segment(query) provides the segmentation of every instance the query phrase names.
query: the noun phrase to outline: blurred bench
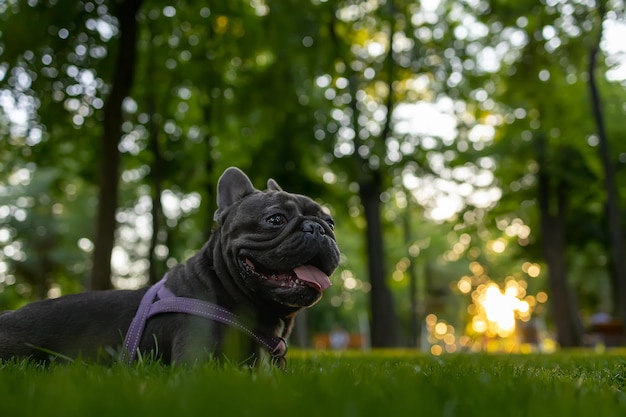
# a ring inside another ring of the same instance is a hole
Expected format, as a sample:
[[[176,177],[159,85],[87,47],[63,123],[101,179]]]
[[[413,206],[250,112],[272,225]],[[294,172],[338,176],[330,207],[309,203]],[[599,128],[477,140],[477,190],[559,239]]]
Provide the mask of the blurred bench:
[[[625,341],[624,338],[624,329],[620,321],[615,320],[609,322],[592,324],[587,328],[586,335],[589,340],[589,344],[593,346],[601,343],[608,347],[623,346]]]
[[[332,349],[330,341],[330,333],[318,333],[313,336],[313,342],[312,344],[315,349]],[[361,334],[357,334],[351,333],[348,340],[347,349],[363,349],[366,347],[365,342],[365,338]]]

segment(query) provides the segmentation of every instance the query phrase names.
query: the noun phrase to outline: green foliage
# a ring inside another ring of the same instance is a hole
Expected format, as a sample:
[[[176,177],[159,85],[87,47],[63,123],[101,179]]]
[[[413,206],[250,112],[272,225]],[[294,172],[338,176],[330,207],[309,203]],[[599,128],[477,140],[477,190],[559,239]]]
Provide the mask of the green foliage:
[[[208,364],[190,368],[174,367],[168,368],[153,363],[131,368],[120,365],[107,368],[80,363],[43,369],[23,363],[0,364],[0,395],[5,413],[12,416],[47,416],[53,411],[67,416],[102,415],[168,415],[185,414],[274,416],[278,413],[307,416],[332,415],[367,416],[419,414],[423,415],[506,416],[620,416],[626,411],[625,380],[626,365],[620,354],[592,355],[585,353],[570,353],[558,355],[500,356],[456,355],[437,358],[399,351],[337,355],[294,352],[287,371],[242,369],[233,364],[222,365]]]

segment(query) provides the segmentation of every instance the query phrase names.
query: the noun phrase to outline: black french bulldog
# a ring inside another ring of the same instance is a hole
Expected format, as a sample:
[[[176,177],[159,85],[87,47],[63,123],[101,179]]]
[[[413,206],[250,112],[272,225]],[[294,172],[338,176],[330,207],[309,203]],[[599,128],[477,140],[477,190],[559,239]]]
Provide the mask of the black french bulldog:
[[[329,277],[338,266],[340,256],[333,230],[333,220],[316,202],[305,196],[285,192],[270,178],[266,192],[255,189],[248,177],[239,169],[231,167],[224,172],[218,182],[218,207],[214,217],[217,225],[208,241],[196,255],[168,272],[165,287],[174,295],[212,303],[235,314],[243,325],[262,335],[287,338],[291,332],[295,315],[303,308],[311,306],[321,298],[322,291],[331,285]],[[65,358],[104,361],[109,360],[122,350],[122,343],[144,296],[148,289],[95,291],[35,302],[17,310],[0,313],[0,360],[27,358],[42,362]],[[193,363],[224,355],[233,360],[257,361],[262,350],[249,336],[217,321],[182,313],[168,313],[154,316],[148,320],[137,347],[141,355],[154,357],[165,363]]]

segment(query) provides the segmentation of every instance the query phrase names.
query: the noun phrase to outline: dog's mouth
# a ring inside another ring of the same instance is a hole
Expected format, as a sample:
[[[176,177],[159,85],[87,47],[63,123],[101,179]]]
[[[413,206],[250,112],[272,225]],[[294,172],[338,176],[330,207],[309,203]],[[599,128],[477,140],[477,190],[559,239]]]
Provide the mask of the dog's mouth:
[[[255,262],[248,258],[242,258],[242,264],[245,271],[250,274],[264,281],[269,285],[277,288],[288,289],[307,286],[321,292],[332,285],[328,275],[315,266],[308,264],[302,265],[297,267],[292,270],[279,272],[270,270]]]

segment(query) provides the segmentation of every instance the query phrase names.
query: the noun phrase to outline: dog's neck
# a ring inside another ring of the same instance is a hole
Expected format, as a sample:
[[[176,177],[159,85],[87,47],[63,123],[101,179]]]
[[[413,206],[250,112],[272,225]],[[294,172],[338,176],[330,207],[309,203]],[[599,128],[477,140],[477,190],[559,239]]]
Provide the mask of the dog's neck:
[[[215,321],[239,330],[248,336],[261,347],[266,349],[272,358],[272,362],[283,368],[285,364],[285,355],[287,351],[287,342],[285,338],[271,334],[261,333],[247,326],[234,314],[218,305],[193,298],[176,296],[171,290],[165,286],[168,279],[167,273],[162,280],[150,287],[143,297],[136,314],[125,337],[122,355],[122,361],[132,365],[134,360],[148,320],[152,316],[164,313],[184,313],[202,317],[206,319]]]
[[[225,285],[215,272],[214,258],[213,253],[217,244],[215,236],[212,236],[202,249],[193,256],[188,262],[176,266],[169,273],[168,286],[177,296],[194,298],[209,302],[214,303],[236,314],[242,322],[259,331],[269,335],[284,337],[288,337],[293,326],[293,320],[299,309],[277,306],[256,298],[251,298],[237,287]]]

